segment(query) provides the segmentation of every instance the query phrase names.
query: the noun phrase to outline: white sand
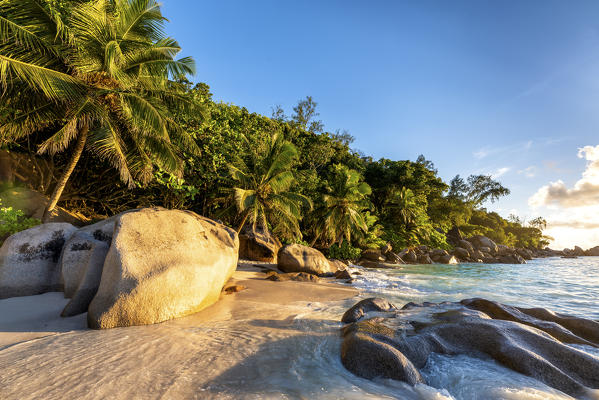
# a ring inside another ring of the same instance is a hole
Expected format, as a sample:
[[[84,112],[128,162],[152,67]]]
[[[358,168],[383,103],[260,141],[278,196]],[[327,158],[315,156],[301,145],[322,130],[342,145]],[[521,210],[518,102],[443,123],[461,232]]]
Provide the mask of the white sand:
[[[263,280],[264,274],[246,265],[235,273],[232,282],[246,286],[247,290],[223,297],[218,303],[197,314],[155,325],[97,331],[86,329],[86,314],[64,319],[59,316],[67,301],[60,292],[35,296],[0,300],[0,399],[110,399],[233,398],[280,398],[280,392],[285,391],[293,398],[312,398],[315,390],[320,392],[329,381],[353,379],[350,373],[342,372],[336,353],[338,343],[340,314],[355,301],[356,290],[338,285],[295,282],[274,282]],[[349,394],[340,397],[365,398],[350,385],[336,382],[330,393],[335,399],[337,387],[348,386]],[[322,371],[312,371],[304,365],[323,365]]]

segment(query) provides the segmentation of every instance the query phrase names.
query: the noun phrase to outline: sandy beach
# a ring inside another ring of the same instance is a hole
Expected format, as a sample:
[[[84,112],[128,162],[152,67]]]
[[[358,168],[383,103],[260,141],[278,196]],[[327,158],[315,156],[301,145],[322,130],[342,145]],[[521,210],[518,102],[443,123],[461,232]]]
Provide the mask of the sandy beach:
[[[86,328],[86,314],[68,318],[60,318],[60,311],[68,301],[61,293],[48,293],[36,296],[11,298],[0,302],[0,399],[43,399],[228,398],[251,398],[258,393],[268,392],[259,378],[276,376],[277,371],[288,371],[294,358],[287,353],[289,348],[312,353],[324,336],[337,340],[340,315],[347,306],[356,300],[357,290],[332,283],[275,282],[264,280],[265,273],[250,264],[241,264],[229,284],[244,285],[247,289],[231,295],[223,295],[219,302],[197,314],[155,325],[112,329],[99,331]],[[280,394],[272,393],[273,398],[279,398]]]

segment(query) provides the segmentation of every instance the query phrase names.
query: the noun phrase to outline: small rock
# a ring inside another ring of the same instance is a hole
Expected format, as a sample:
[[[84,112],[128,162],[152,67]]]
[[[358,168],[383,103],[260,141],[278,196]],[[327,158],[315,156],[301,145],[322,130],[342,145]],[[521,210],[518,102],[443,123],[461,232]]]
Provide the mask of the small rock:
[[[231,294],[239,292],[248,288],[242,285],[231,285],[229,286],[224,287],[223,292],[228,295],[229,294]]]
[[[352,278],[350,274],[347,270],[340,270],[335,273],[335,278],[338,279],[350,279]]]

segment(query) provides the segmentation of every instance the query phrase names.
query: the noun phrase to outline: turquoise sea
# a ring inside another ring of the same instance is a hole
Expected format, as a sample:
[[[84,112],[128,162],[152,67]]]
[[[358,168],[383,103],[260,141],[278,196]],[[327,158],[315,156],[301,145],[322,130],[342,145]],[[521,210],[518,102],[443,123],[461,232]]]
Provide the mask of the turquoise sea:
[[[391,380],[371,381],[354,376],[343,367],[340,360],[339,318],[343,311],[358,300],[354,299],[334,305],[312,304],[311,311],[289,322],[294,328],[305,333],[277,348],[273,347],[259,355],[255,365],[267,369],[260,378],[239,386],[230,381],[216,389],[225,391],[234,397],[255,398],[321,399],[429,399],[482,400],[505,399],[522,400],[569,399],[572,398],[535,380],[506,368],[491,360],[465,355],[456,356],[432,355],[422,373],[428,384],[415,387]],[[481,297],[517,306],[539,307],[592,319],[599,319],[599,257],[584,257],[577,259],[552,258],[532,260],[522,265],[495,264],[421,265],[406,265],[394,270],[380,270],[352,267],[352,271],[359,272],[353,286],[361,290],[361,297],[383,296],[400,307],[409,302],[459,301],[466,298]],[[598,348],[576,347],[599,357]]]

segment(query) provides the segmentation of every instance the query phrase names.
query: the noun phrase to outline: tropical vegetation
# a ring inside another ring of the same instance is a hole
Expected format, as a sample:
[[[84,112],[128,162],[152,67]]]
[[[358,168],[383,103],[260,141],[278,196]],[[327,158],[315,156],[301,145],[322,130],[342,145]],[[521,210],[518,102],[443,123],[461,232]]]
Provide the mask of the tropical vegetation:
[[[26,185],[51,197],[45,217],[58,205],[96,219],[135,207],[154,206],[189,209],[222,221],[240,231],[245,227],[270,231],[285,242],[309,243],[339,258],[354,258],[363,248],[380,247],[390,242],[394,248],[424,245],[449,249],[444,233],[457,226],[465,235],[483,234],[505,245],[536,248],[549,244],[542,232],[546,224],[541,217],[527,222],[489,212],[483,206],[509,194],[509,190],[488,175],[475,175],[444,182],[432,162],[421,156],[414,161],[371,158],[352,148],[353,137],[346,131],[329,132],[318,118],[317,104],[311,96],[299,101],[289,116],[283,108],[275,106],[270,117],[254,113],[242,107],[213,100],[208,84],[189,81],[195,67],[191,58],[176,59],[181,47],[163,33],[164,19],[155,0],[0,0],[0,151],[46,167],[33,169],[40,178],[26,180]]]

